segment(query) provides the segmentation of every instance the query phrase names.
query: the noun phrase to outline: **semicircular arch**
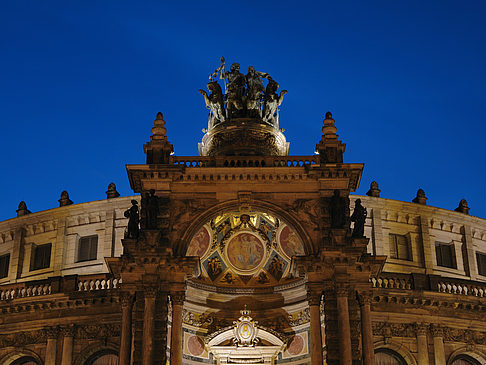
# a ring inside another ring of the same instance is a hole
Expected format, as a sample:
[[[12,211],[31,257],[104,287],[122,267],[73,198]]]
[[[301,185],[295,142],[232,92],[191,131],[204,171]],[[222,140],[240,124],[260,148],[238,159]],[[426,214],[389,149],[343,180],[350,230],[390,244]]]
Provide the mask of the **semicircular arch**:
[[[29,357],[35,360],[38,364],[42,365],[43,363],[42,359],[41,358],[38,354],[31,350],[25,349],[16,349],[12,351],[11,351],[1,358],[0,359],[0,364],[5,365],[9,365],[13,362],[24,357]]]
[[[105,345],[98,343],[96,344],[89,345],[83,349],[77,357],[76,357],[72,363],[74,365],[85,365],[87,361],[91,359],[94,356],[101,353],[106,352],[106,354],[118,354],[119,346],[113,343],[109,343]]]
[[[449,357],[447,361],[447,365],[451,365],[460,355],[465,355],[475,360],[480,364],[486,364],[486,354],[483,353],[477,350],[472,350],[468,349],[465,345],[452,353]]]
[[[236,200],[231,200],[213,206],[194,218],[192,222],[185,231],[179,242],[180,246],[176,250],[180,255],[185,255],[189,246],[191,240],[201,227],[212,219],[220,214],[233,211],[237,211],[239,207],[239,202]],[[274,215],[283,221],[292,228],[301,240],[306,254],[307,256],[316,252],[316,249],[309,234],[300,222],[280,206],[266,202],[260,201],[253,201],[251,205],[254,211],[268,212]]]
[[[387,341],[386,344],[383,340],[378,342],[375,342],[374,347],[375,353],[380,350],[390,350],[400,355],[407,365],[417,365],[417,361],[408,349],[403,345],[399,343],[392,341]]]

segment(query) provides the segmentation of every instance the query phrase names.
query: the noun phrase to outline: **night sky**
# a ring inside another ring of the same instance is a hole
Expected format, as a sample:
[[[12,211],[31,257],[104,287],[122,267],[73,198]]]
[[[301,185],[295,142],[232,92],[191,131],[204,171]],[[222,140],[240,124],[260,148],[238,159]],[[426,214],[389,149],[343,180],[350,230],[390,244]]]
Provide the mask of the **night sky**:
[[[224,55],[228,65],[238,61],[244,74],[251,64],[259,71],[268,72],[288,93],[281,108],[280,123],[290,144],[290,155],[312,155],[320,136],[325,112],[332,111],[341,141],[346,142],[345,162],[366,163],[358,193],[365,194],[372,180],[379,182],[382,197],[411,202],[418,188],[425,189],[429,205],[449,209],[456,208],[461,197],[467,199],[472,215],[486,217],[485,170],[486,1],[273,1],[28,1],[3,1],[0,13],[0,108],[1,134],[0,151],[2,164],[0,221],[14,217],[19,202],[24,199],[32,212],[56,207],[62,190],[67,190],[75,203],[104,199],[108,183],[114,181],[122,196],[132,195],[124,164],[145,163],[143,144],[148,141],[157,111],[163,112],[169,138],[178,156],[197,155],[197,144],[207,123],[207,110],[198,89],[205,88],[210,73],[219,66],[219,58]]]

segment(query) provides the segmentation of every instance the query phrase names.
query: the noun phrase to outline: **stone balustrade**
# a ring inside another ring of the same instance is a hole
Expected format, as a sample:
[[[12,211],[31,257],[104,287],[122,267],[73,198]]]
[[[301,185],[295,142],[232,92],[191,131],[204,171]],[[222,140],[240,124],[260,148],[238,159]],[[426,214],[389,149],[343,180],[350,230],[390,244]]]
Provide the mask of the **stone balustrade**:
[[[54,277],[43,280],[31,281],[5,285],[0,287],[0,302],[23,298],[45,296],[60,293],[83,292],[115,290],[119,288],[121,284],[121,279],[113,277],[111,274],[97,274],[93,275],[85,275],[81,276],[75,275],[70,275],[62,277]]]
[[[171,161],[173,164],[180,165],[187,167],[301,167],[306,165],[319,163],[316,156],[282,156],[260,157],[251,156],[251,157],[240,156],[230,157],[218,157],[201,156],[197,157],[172,156]]]

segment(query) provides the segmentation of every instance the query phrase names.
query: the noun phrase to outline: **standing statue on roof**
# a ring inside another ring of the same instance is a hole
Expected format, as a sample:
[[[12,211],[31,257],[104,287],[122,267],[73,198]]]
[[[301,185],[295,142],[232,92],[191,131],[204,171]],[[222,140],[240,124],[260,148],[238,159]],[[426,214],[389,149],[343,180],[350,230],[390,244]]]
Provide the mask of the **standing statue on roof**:
[[[261,103],[265,89],[263,83],[262,78],[269,78],[269,75],[255,70],[253,66],[248,66],[248,72],[246,76],[247,91],[246,92],[246,106],[251,115],[252,116],[257,117],[261,116]]]
[[[204,90],[200,89],[199,93],[203,95],[207,107],[211,112],[213,117],[210,117],[209,129],[215,124],[222,122],[225,120],[224,106],[223,95],[221,87],[217,81],[210,81],[207,85],[208,90],[211,92],[209,95]]]
[[[228,71],[224,74],[224,78],[228,80],[227,85],[227,113],[228,117],[241,117],[245,106],[244,104],[245,90],[246,79],[244,75],[240,71],[240,65],[237,63],[233,63],[230,68],[230,71]]]
[[[356,237],[359,238],[364,237],[364,228],[367,215],[367,209],[361,205],[361,199],[357,199],[355,202],[355,207],[353,213],[350,218],[353,223],[354,221],[354,226],[352,234],[352,237]]]
[[[282,104],[284,96],[287,92],[287,90],[281,91],[279,96],[276,92],[280,85],[270,77],[268,77],[269,81],[266,88],[264,100],[263,115],[263,120],[267,123],[271,124],[278,129],[278,120],[277,113],[278,107]]]

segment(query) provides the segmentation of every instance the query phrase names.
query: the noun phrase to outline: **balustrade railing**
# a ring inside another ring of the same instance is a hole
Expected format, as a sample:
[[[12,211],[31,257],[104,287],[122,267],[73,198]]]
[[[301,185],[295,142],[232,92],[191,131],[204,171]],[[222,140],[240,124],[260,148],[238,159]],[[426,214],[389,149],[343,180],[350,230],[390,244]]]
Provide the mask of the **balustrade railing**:
[[[12,284],[0,285],[0,301],[6,301],[16,299],[32,297],[37,297],[60,293],[85,292],[113,290],[119,288],[121,284],[121,278],[117,278],[110,274],[97,274],[95,275],[85,275],[81,276],[75,275],[70,275],[62,277],[52,277],[47,279],[27,282],[23,282]]]
[[[413,283],[411,275],[407,274],[393,273],[382,273],[376,277],[372,277],[370,280],[374,288],[397,289],[401,289],[408,290],[413,289]]]
[[[232,156],[234,157],[216,156],[213,157],[209,156],[190,157],[182,156],[171,156],[171,163],[178,165],[182,165],[188,167],[301,167],[306,165],[315,164],[319,162],[318,156],[313,155],[311,156],[269,156],[265,157],[251,156]]]

